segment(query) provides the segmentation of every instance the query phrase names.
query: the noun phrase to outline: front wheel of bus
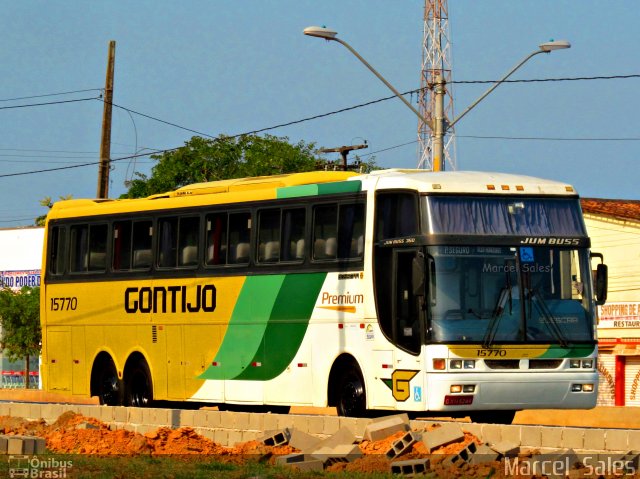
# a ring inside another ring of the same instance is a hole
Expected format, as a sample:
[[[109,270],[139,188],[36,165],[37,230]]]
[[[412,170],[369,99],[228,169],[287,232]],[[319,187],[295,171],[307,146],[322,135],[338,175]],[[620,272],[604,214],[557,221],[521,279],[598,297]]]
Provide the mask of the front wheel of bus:
[[[125,401],[126,405],[136,407],[150,407],[152,402],[152,392],[151,375],[146,362],[141,362],[132,366],[131,369],[125,372],[125,380],[126,384],[125,391]]]
[[[340,416],[357,417],[363,417],[366,412],[366,396],[364,384],[361,374],[357,371],[351,369],[344,372],[338,384],[337,399],[337,411]]]
[[[95,383],[97,396],[101,405],[118,406],[122,404],[122,384],[117,375],[116,367],[110,357],[108,360],[104,360],[97,366]]]

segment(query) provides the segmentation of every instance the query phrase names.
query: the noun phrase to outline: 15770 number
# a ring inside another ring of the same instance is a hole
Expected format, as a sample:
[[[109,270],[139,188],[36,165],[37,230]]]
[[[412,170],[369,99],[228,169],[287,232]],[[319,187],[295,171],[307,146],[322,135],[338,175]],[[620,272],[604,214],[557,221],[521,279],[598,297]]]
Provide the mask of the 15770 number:
[[[504,349],[478,349],[477,352],[477,356],[480,357],[503,357],[507,355],[507,351]]]
[[[50,307],[51,311],[63,311],[76,310],[77,306],[77,302],[78,302],[76,297],[54,297],[50,299]]]

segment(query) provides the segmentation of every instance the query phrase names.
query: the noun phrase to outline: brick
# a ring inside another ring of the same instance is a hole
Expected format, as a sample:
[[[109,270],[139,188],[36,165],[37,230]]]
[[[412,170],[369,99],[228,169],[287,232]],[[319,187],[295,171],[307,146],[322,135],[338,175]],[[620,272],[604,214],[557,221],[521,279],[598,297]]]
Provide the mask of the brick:
[[[636,451],[640,451],[640,430],[635,429],[637,430],[629,430],[628,433],[628,446],[630,450]]]
[[[303,452],[311,453],[317,448],[318,448],[322,440],[316,437],[301,431],[297,429],[291,429],[290,434],[289,445]]]
[[[393,442],[391,448],[386,452],[386,456],[388,459],[392,459],[401,455],[410,450],[413,444],[417,442],[417,438],[414,432],[409,431],[403,436],[399,439]]]
[[[125,407],[120,406],[114,408],[114,421],[117,422],[124,423],[128,422],[128,409]]]
[[[7,446],[7,454],[12,455],[12,454],[31,455],[35,453],[35,437],[17,436],[9,436]]]
[[[194,415],[195,411],[193,410],[180,410],[179,415],[179,426],[182,427],[187,427],[185,426],[193,427],[194,423]],[[132,421],[131,417],[130,420]]]
[[[470,462],[472,457],[477,451],[478,447],[474,442],[471,442],[462,450],[457,454],[449,457],[443,461],[443,465],[448,466],[453,466],[459,468],[466,464]]]
[[[407,431],[409,428],[409,422],[407,414],[401,414],[399,415],[389,416],[373,420],[372,422],[365,427],[363,438],[370,441],[375,441],[383,439],[399,431]]]
[[[422,475],[426,473],[430,468],[430,459],[426,458],[419,459],[399,461],[395,461],[390,464],[390,471],[392,474],[413,475]]]
[[[564,448],[581,449],[585,449],[586,444],[585,441],[585,430],[581,428],[568,427],[563,429],[562,435],[561,446]]]
[[[41,411],[41,418],[50,423],[55,421],[63,413],[61,405],[51,404],[42,404]],[[16,411],[12,406],[11,413],[12,411],[12,417]],[[27,404],[23,405],[28,408],[30,406]]]
[[[202,428],[198,430],[198,434],[210,440],[215,442],[215,429]]]
[[[136,425],[135,432],[142,435],[155,431],[157,428],[153,426],[146,424],[138,424],[140,425]]]
[[[29,412],[30,404],[26,403],[11,403],[10,412],[10,416],[15,417],[27,418],[29,416]],[[53,409],[55,406],[58,410],[61,408],[57,405],[43,405],[43,407],[47,407]],[[59,414],[54,418],[56,418],[61,414]]]
[[[46,442],[44,438],[35,437],[34,440],[35,443],[34,454],[38,455],[45,454],[46,450]]]
[[[500,425],[501,433],[501,441],[507,441],[515,444],[519,446],[521,445],[521,431],[522,427],[518,425]]]
[[[265,414],[263,418],[263,430],[267,431],[280,429],[279,423],[279,419],[280,415],[274,414]]]
[[[251,414],[244,412],[238,412],[234,413],[233,420],[233,428],[240,431],[249,430],[250,418]]]
[[[605,438],[605,450],[610,451],[629,451],[628,438],[628,430],[618,429],[610,429],[606,431]]]
[[[482,436],[482,424],[476,423],[460,423],[463,432],[466,432],[472,434],[476,437],[482,441],[484,440]]]
[[[324,420],[323,416],[317,415],[319,416],[312,416],[308,418],[308,428],[306,432],[310,434],[322,434],[324,427]]]
[[[79,405],[75,408],[77,413],[86,417],[99,418],[100,406],[90,405]]]
[[[431,451],[445,445],[464,440],[464,434],[461,427],[458,423],[452,422],[450,423],[442,423],[440,427],[437,427],[423,433],[422,441],[427,448]]]
[[[151,416],[153,422],[151,424],[158,426],[165,427],[169,426],[171,422],[170,419],[170,409],[164,408],[151,408],[153,412]]]
[[[290,415],[287,422],[289,428],[293,428],[298,429],[305,432],[309,432],[309,416],[303,415]]]
[[[265,414],[250,414],[247,429],[251,431],[264,431]]]
[[[430,423],[424,420],[410,420],[409,422],[409,426],[410,430],[418,431],[422,431],[426,429]]]
[[[7,454],[8,446],[8,437],[3,435],[1,436],[0,437],[0,454]]]
[[[34,420],[36,420],[42,418],[42,404],[30,404],[29,411],[29,419]]]
[[[140,408],[131,407],[130,409],[129,407],[129,413],[128,422],[132,424],[143,424],[143,410],[144,409]]]
[[[105,423],[110,423],[114,421],[114,412],[115,406],[106,406],[102,405],[99,410],[100,412],[100,416],[98,419]],[[144,409],[145,412],[152,411],[149,409]],[[150,424],[149,422],[145,421],[144,424]]]
[[[255,441],[259,440],[258,439],[262,434],[261,432],[257,431],[242,431],[242,442]]]
[[[176,409],[171,409],[169,415],[169,419],[170,421],[169,426],[173,429],[179,428],[180,426],[180,410]]]

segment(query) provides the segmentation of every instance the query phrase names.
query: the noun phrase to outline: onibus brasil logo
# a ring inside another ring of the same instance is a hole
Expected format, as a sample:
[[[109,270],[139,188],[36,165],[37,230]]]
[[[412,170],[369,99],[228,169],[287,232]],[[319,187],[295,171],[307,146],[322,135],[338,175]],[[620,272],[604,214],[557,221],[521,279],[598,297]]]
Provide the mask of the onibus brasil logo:
[[[44,458],[36,456],[20,455],[10,455],[8,458],[9,472],[9,478],[55,479],[62,479],[68,477],[67,473],[73,466],[73,460],[62,460],[51,457]]]

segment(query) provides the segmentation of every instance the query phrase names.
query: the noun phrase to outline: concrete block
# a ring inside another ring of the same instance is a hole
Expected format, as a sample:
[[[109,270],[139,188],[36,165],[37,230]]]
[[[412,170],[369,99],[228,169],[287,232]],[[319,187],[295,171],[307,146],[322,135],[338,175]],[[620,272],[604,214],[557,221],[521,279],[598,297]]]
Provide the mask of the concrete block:
[[[46,450],[46,442],[44,438],[43,438],[38,437],[34,438],[35,443],[34,446],[35,447],[34,454],[38,455],[45,454]]]
[[[0,416],[10,416],[11,414],[10,409],[11,411],[11,403],[0,403]]]
[[[1,435],[0,438],[0,454],[7,454],[8,444],[8,437],[3,435]]]
[[[313,452],[317,448],[318,448],[322,440],[315,436],[308,434],[297,429],[291,429],[290,434],[289,445],[305,453],[309,453]]]
[[[324,417],[319,415],[317,416],[310,416],[308,419],[308,428],[306,432],[310,434],[322,434],[324,427]]]
[[[158,428],[156,426],[152,426],[147,424],[137,424],[135,428],[135,432],[143,435],[154,431]]]
[[[399,415],[389,416],[376,419],[366,426],[364,430],[363,439],[371,441],[377,441],[385,438],[399,431],[407,431],[409,428],[409,420],[407,414],[401,414]]]
[[[79,405],[75,407],[76,413],[86,417],[90,417],[100,419],[100,410],[101,406],[93,405]],[[122,408],[125,409],[127,408]]]
[[[136,429],[138,425],[130,423],[123,423],[117,427],[118,429],[122,428],[120,429],[126,430],[132,432],[136,432]]]
[[[561,443],[561,447],[565,448],[580,449],[585,449],[589,447],[589,445],[585,443],[585,429],[581,428],[568,427],[563,429]]]
[[[253,431],[264,431],[265,414],[250,414],[247,429]]]
[[[495,461],[500,459],[501,455],[500,453],[495,451],[492,447],[490,447],[486,444],[482,444],[477,446],[476,450],[471,457],[468,462],[472,465],[476,465]]]
[[[469,463],[472,457],[477,451],[478,447],[475,442],[471,442],[462,450],[457,454],[449,457],[443,461],[443,465],[448,466],[453,466],[459,468],[464,465]]]
[[[628,433],[628,446],[630,450],[636,451],[640,451],[640,430],[634,429],[636,430],[629,430]]]
[[[541,442],[544,447],[553,448],[560,448],[561,446],[563,427],[541,427]]]
[[[228,431],[228,435],[227,446],[232,447],[233,447],[237,444],[243,442],[242,435],[242,431],[233,429]]]
[[[26,436],[7,436],[7,454],[12,455],[33,455],[36,449],[35,444],[35,439],[37,438]]]
[[[496,424],[482,424],[482,436],[481,441],[489,443],[497,443],[503,441],[502,434],[502,425]]]
[[[210,411],[204,410],[194,410],[192,418],[193,422],[192,423],[192,427],[200,427],[204,428],[208,427],[208,415]]]
[[[288,464],[292,463],[301,462],[305,460],[305,455],[301,453],[292,453],[294,454],[283,455],[276,457],[275,463],[278,465]]]
[[[113,406],[108,406],[102,405],[99,410],[100,412],[100,416],[98,419],[107,424],[113,422],[115,415],[114,411],[115,407]],[[147,412],[152,410],[147,408],[143,411]],[[152,424],[145,420],[144,424]]]
[[[305,432],[309,432],[309,416],[305,415],[290,415],[287,424],[289,428],[294,428]]]
[[[128,422],[128,409],[125,407],[120,406],[114,408],[114,420],[115,422],[124,423]]]
[[[521,445],[527,447],[542,447],[542,435],[540,426],[520,426],[520,435],[521,439],[520,440]]]
[[[460,423],[463,432],[472,434],[480,440],[483,441],[482,434],[482,424],[476,423]]]
[[[194,415],[195,411],[193,410],[180,410],[179,415],[179,426],[182,427],[188,427],[186,426],[193,427],[194,425]],[[132,421],[131,416],[130,419]]]
[[[153,412],[151,416],[153,422],[151,424],[156,426],[163,427],[167,427],[171,424],[170,415],[170,409],[164,408],[152,408]]]
[[[314,459],[322,460],[326,466],[337,462],[350,462],[361,457],[362,453],[360,449],[357,445],[342,444],[332,447],[322,447],[314,451],[310,456]]]
[[[388,459],[392,459],[397,457],[409,451],[412,447],[417,441],[416,433],[409,431],[403,436],[399,439],[393,442],[391,447],[385,454]]]
[[[494,451],[503,456],[511,457],[513,456],[517,456],[520,450],[520,446],[513,442],[506,441],[502,441],[495,444],[490,445],[490,448]]]
[[[326,435],[330,436],[336,433],[340,428],[340,418],[337,416],[324,416],[323,427],[320,433]]]
[[[290,439],[291,435],[290,429],[286,428],[278,431],[267,431],[259,440],[268,446],[278,446],[288,444]]]
[[[170,426],[173,430],[180,427],[180,410],[176,409],[171,409],[169,415],[170,422]]]
[[[42,404],[40,417],[49,423],[54,422],[58,419],[59,416],[63,413],[62,406],[57,404]],[[25,403],[19,408],[12,406],[11,411],[11,416],[22,417],[26,417],[30,405]]]
[[[288,464],[289,466],[297,469],[302,472],[305,471],[322,471],[324,468],[324,461],[311,459],[312,460],[306,460],[299,462],[292,463]]]
[[[430,468],[430,459],[426,458],[419,459],[399,461],[395,461],[390,464],[390,471],[392,474],[413,475],[421,475],[426,473]]]
[[[35,404],[35,403],[29,405],[29,419],[34,420],[36,420],[42,418],[42,404]]]
[[[225,429],[215,429],[214,432],[214,442],[223,446],[227,446],[229,441],[229,430]]]
[[[610,429],[606,431],[605,438],[605,451],[629,451],[629,443],[628,439],[629,437],[628,430],[618,429]]]
[[[263,416],[263,430],[266,431],[275,430],[280,429],[279,422],[279,417],[282,415],[268,413]]]
[[[198,432],[200,435],[212,441],[216,442],[215,439],[215,429],[201,428]]]
[[[324,439],[319,443],[317,447],[333,447],[344,444],[351,445],[355,443],[357,439],[353,431],[347,427],[341,427],[336,433],[329,437]]]
[[[232,428],[240,431],[249,430],[250,418],[251,414],[246,412],[234,412],[233,415],[233,424]]]
[[[75,428],[76,429],[99,429],[99,427],[95,425],[85,421],[78,423]]]
[[[262,436],[262,432],[258,431],[242,431],[242,442],[255,441],[257,441],[260,436]]]
[[[521,445],[521,426],[517,425],[501,425],[501,440],[517,444],[518,446]]]
[[[464,434],[460,425],[454,421],[449,423],[444,423],[439,427],[437,427],[423,433],[422,440],[425,446],[432,452],[439,447],[464,440]]]
[[[128,423],[133,424],[143,424],[143,413],[144,409],[143,408],[139,408],[131,407],[129,410],[128,419]]]
[[[409,426],[410,430],[418,431],[422,431],[426,429],[429,424],[427,421],[423,420],[410,420],[409,422]]]

